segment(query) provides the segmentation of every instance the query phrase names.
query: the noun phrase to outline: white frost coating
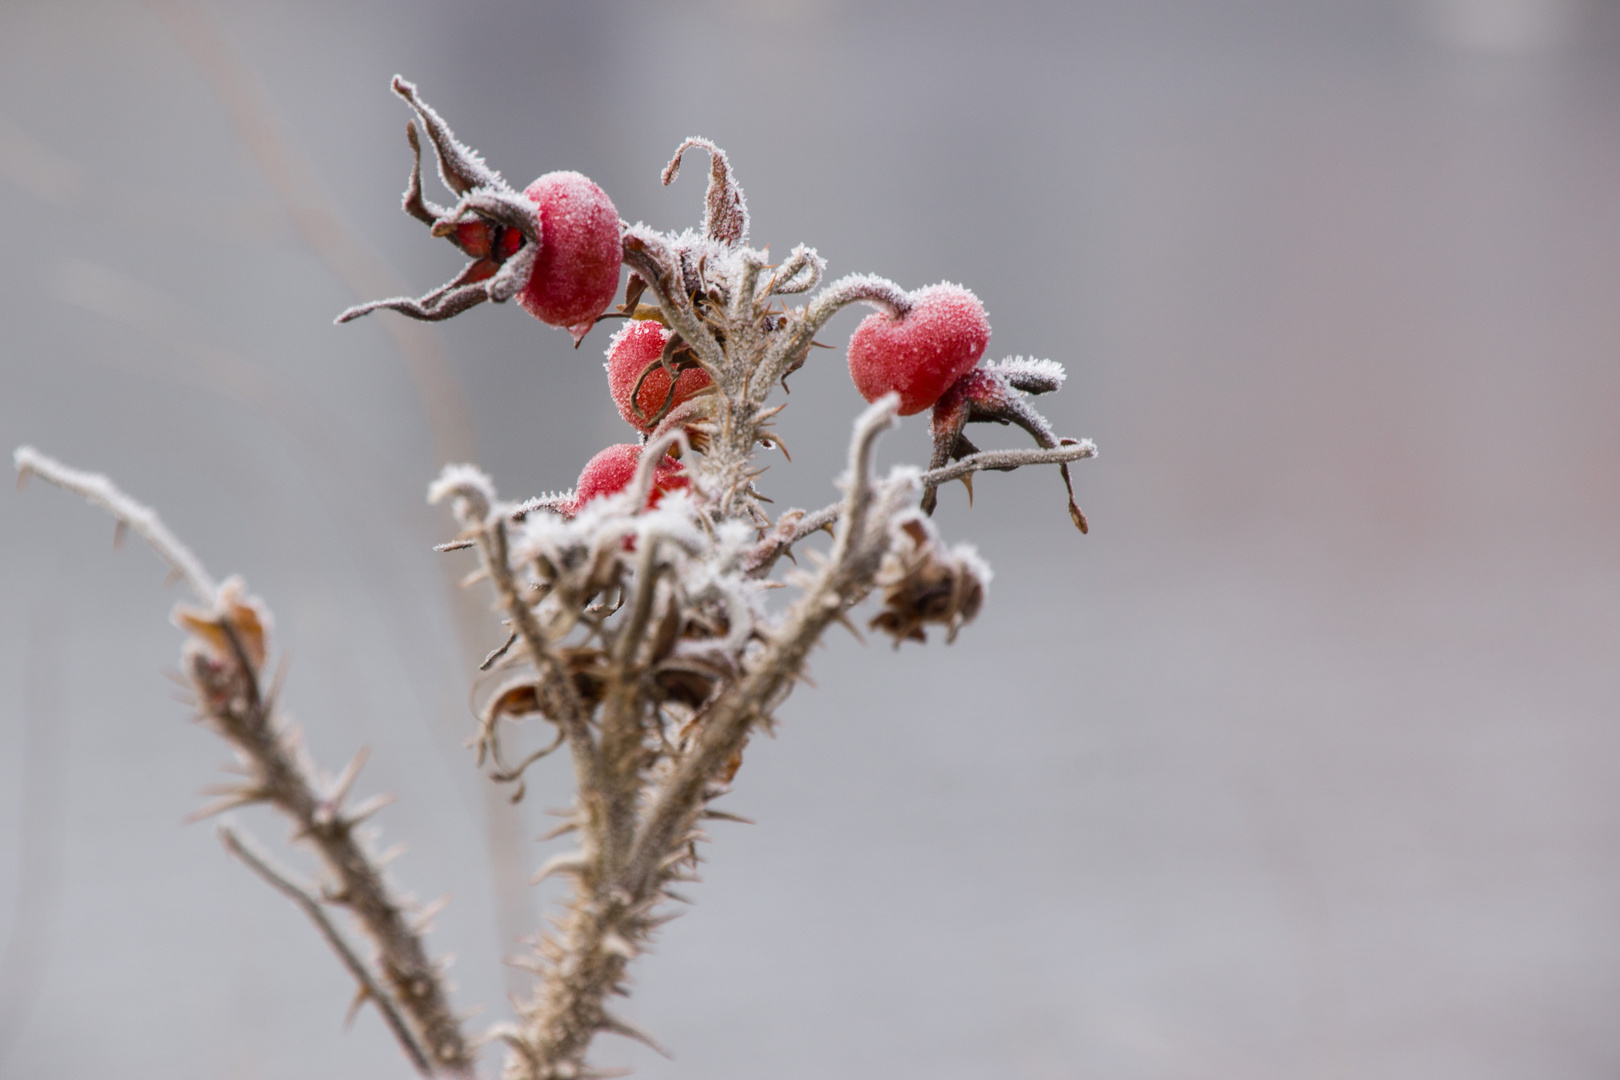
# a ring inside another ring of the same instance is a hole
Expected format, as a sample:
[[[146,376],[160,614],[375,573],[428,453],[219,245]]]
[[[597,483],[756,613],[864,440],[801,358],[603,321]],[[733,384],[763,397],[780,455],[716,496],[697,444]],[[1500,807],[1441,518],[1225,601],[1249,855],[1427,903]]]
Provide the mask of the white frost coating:
[[[1052,360],[1029,358],[1020,355],[984,364],[984,369],[1002,375],[1017,389],[1032,393],[1049,393],[1060,389],[1066,379],[1066,371],[1062,365]]]
[[[219,598],[219,588],[200,561],[163,523],[156,512],[126,495],[106,476],[71,468],[25,444],[14,451],[14,463],[19,475],[19,483],[31,475],[78,494],[112,514],[120,523],[136,532],[185,580],[200,600],[212,610]]]
[[[439,476],[429,487],[427,497],[428,504],[436,504],[447,498],[453,498],[455,512],[459,518],[481,521],[487,519],[496,500],[496,492],[491,478],[475,466],[468,464],[446,464]]]
[[[950,557],[968,569],[976,578],[988,599],[988,588],[994,576],[992,568],[979,553],[975,545],[965,542],[954,545],[950,550]]]
[[[787,260],[776,269],[766,287],[767,295],[789,295],[807,292],[815,288],[820,282],[827,266],[826,260],[820,257],[815,249],[801,244],[795,247]]]

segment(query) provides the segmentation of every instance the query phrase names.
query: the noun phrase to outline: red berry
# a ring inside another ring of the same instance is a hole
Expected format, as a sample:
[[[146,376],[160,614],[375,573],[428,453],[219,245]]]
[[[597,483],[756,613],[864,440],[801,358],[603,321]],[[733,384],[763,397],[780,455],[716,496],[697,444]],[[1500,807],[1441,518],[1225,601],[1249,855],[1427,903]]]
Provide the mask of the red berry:
[[[983,305],[970,290],[944,282],[911,293],[912,308],[901,318],[882,310],[865,318],[853,333],[848,350],[849,370],[858,391],[870,402],[893,390],[900,395],[899,415],[912,415],[931,407],[962,375],[974,368],[987,346],[991,328]]]
[[[523,194],[537,205],[541,242],[530,276],[517,298],[522,307],[544,323],[568,328],[578,341],[613,300],[618,288],[621,260],[620,220],[613,202],[602,189],[578,172],[562,171],[545,174],[530,184]]]
[[[615,494],[625,489],[633,481],[643,447],[638,444],[615,444],[600,451],[586,464],[577,481],[571,511],[576,512],[592,499]],[[647,508],[655,506],[666,492],[690,487],[690,479],[676,460],[666,457],[655,470],[653,485],[648,497]]]
[[[647,369],[658,362],[671,335],[658,321],[649,319],[632,321],[615,334],[609,344],[607,368],[611,396],[621,415],[632,427],[649,434],[654,428],[653,418],[663,410],[670,391],[671,380],[661,367]],[[669,408],[677,407],[712,382],[708,373],[698,368],[681,371],[675,381],[675,394]],[[632,405],[632,394],[640,378],[641,388],[635,400],[640,416]]]

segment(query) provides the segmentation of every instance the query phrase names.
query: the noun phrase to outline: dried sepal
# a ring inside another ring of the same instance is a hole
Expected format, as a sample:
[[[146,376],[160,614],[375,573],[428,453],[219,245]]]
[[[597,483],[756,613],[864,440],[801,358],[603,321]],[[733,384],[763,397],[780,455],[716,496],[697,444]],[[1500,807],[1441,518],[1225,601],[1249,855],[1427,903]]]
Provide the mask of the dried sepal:
[[[487,166],[480,154],[458,141],[449,127],[431,106],[420,98],[415,85],[396,74],[391,81],[391,88],[412,107],[417,114],[435,148],[441,177],[446,186],[460,196],[478,187],[500,188],[507,186],[499,174]]]
[[[896,649],[903,640],[927,641],[924,626],[931,623],[945,626],[948,640],[953,642],[960,627],[976,617],[984,601],[991,574],[989,568],[970,545],[959,545],[947,551],[928,519],[914,515],[896,525],[893,544],[884,558],[875,580],[881,591],[883,610],[870,620],[869,626],[893,636]]]
[[[255,675],[261,671],[267,658],[272,621],[267,608],[258,599],[247,594],[243,579],[233,576],[220,585],[213,609],[207,610],[182,602],[174,607],[171,618],[176,626],[190,635],[216,662],[229,665],[244,659]]]
[[[678,177],[683,156],[688,149],[696,147],[708,151],[711,161],[710,176],[706,192],[703,231],[708,237],[731,245],[740,244],[747,239],[749,220],[744,192],[733,176],[726,153],[707,138],[688,137],[677,149],[660,177],[666,187]]]

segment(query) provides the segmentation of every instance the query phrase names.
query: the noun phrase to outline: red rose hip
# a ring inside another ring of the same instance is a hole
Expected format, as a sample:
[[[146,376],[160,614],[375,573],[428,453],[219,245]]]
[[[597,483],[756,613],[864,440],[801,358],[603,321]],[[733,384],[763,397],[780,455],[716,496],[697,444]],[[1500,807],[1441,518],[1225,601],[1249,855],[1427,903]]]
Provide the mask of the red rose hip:
[[[612,201],[600,187],[578,172],[562,171],[542,175],[526,188],[523,195],[537,206],[541,241],[529,278],[517,296],[519,305],[544,323],[568,328],[578,341],[611,303],[618,289],[621,261],[620,218]]]
[[[982,302],[967,288],[943,282],[910,293],[911,308],[901,317],[882,310],[869,315],[855,330],[848,349],[849,369],[857,390],[870,402],[892,391],[900,395],[899,415],[913,415],[933,406],[957,379],[976,366],[988,343],[991,328]]]
[[[643,447],[638,444],[615,444],[600,451],[587,462],[578,479],[570,510],[574,514],[592,499],[613,495],[623,491],[634,479]],[[649,509],[657,504],[666,492],[690,487],[690,479],[676,460],[666,456],[656,469],[647,503]]]
[[[632,320],[610,339],[606,366],[612,399],[625,421],[644,433],[650,433],[655,427],[654,418],[664,411],[667,400],[671,409],[677,407],[712,382],[707,372],[696,368],[679,372],[674,384],[674,397],[670,399],[671,379],[661,367],[651,367],[657,364],[671,335],[658,321],[650,320]],[[640,392],[632,399],[638,379],[642,382]]]

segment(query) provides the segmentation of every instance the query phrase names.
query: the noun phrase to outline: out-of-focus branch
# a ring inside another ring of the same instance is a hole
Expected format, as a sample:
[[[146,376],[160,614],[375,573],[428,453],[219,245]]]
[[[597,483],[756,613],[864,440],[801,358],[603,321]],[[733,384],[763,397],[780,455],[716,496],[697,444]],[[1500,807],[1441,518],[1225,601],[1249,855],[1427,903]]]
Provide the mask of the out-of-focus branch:
[[[167,530],[154,512],[129,497],[103,476],[74,470],[26,446],[14,454],[20,476],[34,475],[75,492],[105,508],[154,547],[192,586],[205,607],[178,606],[174,621],[191,635],[182,653],[182,668],[192,685],[202,717],[239,752],[247,768],[247,780],[228,791],[210,813],[259,802],[270,804],[293,820],[296,835],[315,848],[337,881],[329,900],[347,906],[373,941],[396,1005],[411,1018],[434,1074],[470,1078],[475,1057],[453,1013],[439,968],[427,958],[424,942],[385,880],[380,864],[359,840],[356,827],[383,804],[374,800],[353,809],[344,805],[353,769],[328,793],[320,793],[294,735],[279,721],[264,682],[270,618],[259,603],[246,595],[239,578],[216,585],[195,555]]]
[[[13,452],[14,464],[18,472],[19,486],[30,476],[37,476],[48,482],[78,494],[109,512],[117,521],[120,532],[126,528],[135,531],[162,558],[169,564],[174,575],[185,581],[202,603],[212,605],[218,596],[218,587],[199,560],[162,522],[155,512],[125,495],[106,476],[74,469],[63,464],[29,446],[20,446]]]
[[[225,847],[267,883],[287,897],[305,913],[359,985],[357,1005],[369,1000],[379,1008],[387,1024],[418,1071],[425,1076],[432,1076],[432,1066],[407,1024],[370,970],[327,916],[313,890],[294,881],[290,872],[278,866],[251,837],[224,823],[217,831]]]

